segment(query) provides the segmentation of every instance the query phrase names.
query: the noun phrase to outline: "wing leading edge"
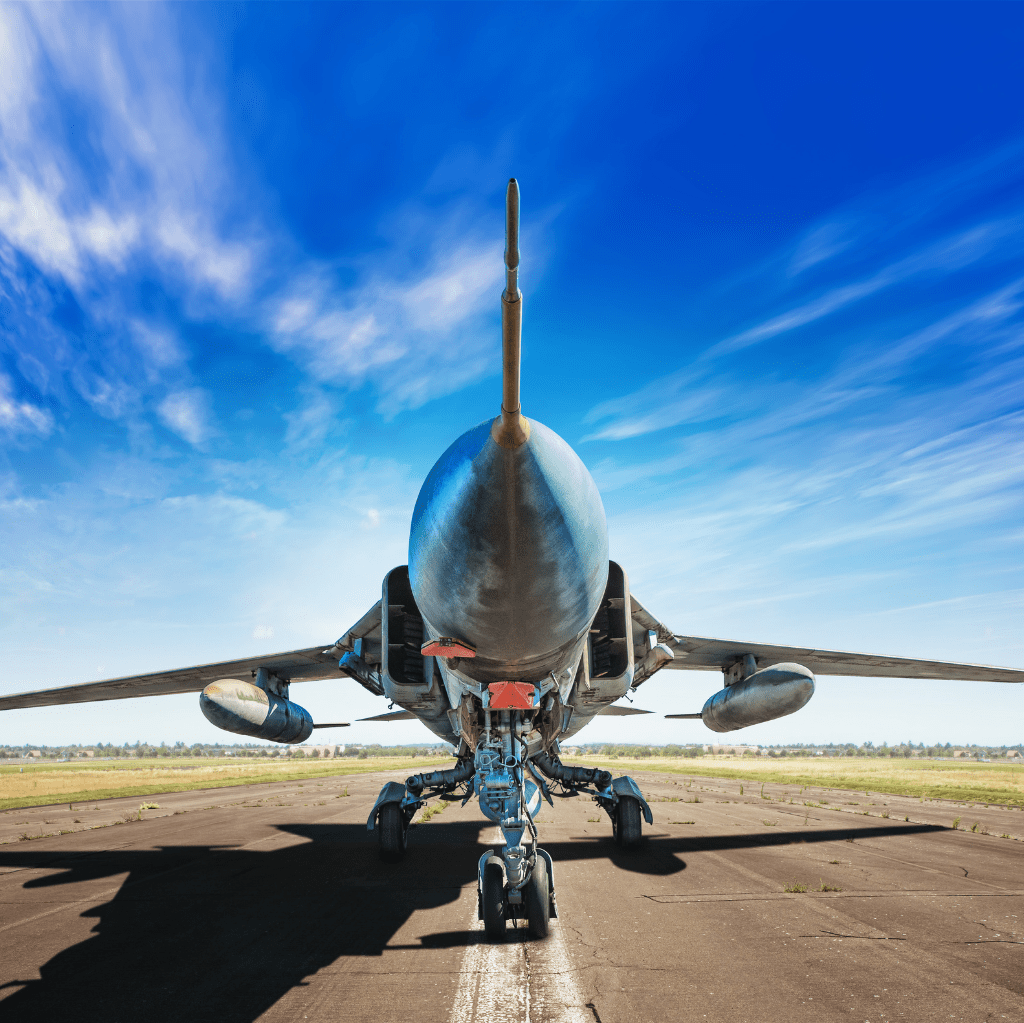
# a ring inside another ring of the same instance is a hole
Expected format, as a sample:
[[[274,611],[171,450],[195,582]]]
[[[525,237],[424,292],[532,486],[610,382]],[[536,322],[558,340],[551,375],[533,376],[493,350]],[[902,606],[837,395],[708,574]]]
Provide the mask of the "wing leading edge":
[[[195,692],[199,692],[212,682],[222,679],[254,677],[260,668],[265,668],[270,675],[284,682],[350,677],[378,696],[382,693],[374,678],[366,673],[339,666],[339,659],[360,640],[375,639],[379,647],[381,612],[379,600],[362,618],[335,642],[298,650],[263,655],[140,675],[54,687],[4,696],[0,696],[0,711],[18,709]]]
[[[0,711],[7,710],[202,691],[209,683],[225,678],[244,679],[255,675],[259,668],[264,667],[272,674],[286,681],[321,679],[339,676],[338,661],[327,643],[316,647],[120,678],[55,687],[0,697]]]
[[[630,594],[634,632],[634,645],[639,638],[636,631],[656,633],[659,642],[668,645],[675,657],[663,667],[679,670],[704,670],[725,671],[750,654],[760,667],[781,662],[794,662],[803,665],[816,675],[822,675],[1024,683],[1024,669],[889,656],[677,635],[655,618]]]

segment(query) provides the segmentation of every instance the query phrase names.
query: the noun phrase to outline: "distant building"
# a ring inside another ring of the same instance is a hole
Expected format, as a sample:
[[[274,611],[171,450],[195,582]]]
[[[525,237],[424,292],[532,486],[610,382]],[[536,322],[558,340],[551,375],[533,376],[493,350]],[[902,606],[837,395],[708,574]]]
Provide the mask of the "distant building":
[[[344,755],[346,748],[344,744],[339,745],[327,745],[301,746],[297,749],[307,756],[313,756],[315,751],[320,757],[327,758],[335,757]]]
[[[715,755],[741,755],[745,753],[756,754],[760,753],[760,748],[756,746],[738,745],[726,745],[712,744],[703,746],[703,752]]]

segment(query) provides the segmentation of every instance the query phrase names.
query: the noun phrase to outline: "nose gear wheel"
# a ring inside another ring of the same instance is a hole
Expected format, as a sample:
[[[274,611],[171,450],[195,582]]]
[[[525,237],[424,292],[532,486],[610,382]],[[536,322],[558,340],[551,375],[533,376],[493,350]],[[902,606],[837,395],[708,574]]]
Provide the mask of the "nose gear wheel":
[[[498,940],[504,936],[506,925],[504,879],[504,867],[501,859],[497,856],[491,856],[484,864],[481,882],[481,908],[485,932],[491,940]]]

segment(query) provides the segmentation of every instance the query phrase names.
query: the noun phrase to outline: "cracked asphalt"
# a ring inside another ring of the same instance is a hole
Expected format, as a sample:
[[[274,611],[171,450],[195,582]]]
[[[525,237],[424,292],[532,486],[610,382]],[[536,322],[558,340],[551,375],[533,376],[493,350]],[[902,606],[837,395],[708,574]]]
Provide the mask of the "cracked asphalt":
[[[243,1023],[256,1020],[597,1021],[990,1020],[1024,1020],[1024,817],[1020,810],[798,787],[722,780],[636,773],[656,817],[640,851],[628,855],[612,844],[608,819],[587,797],[555,801],[540,817],[541,842],[553,856],[560,918],[545,944],[510,929],[504,945],[488,946],[475,918],[476,862],[496,831],[473,806],[454,804],[411,830],[407,860],[397,867],[380,864],[365,820],[381,784],[402,774],[352,776],[145,797],[159,806],[137,817],[138,799],[5,811],[0,818],[0,1012],[6,1023],[67,1016],[106,1023],[192,1020]]]

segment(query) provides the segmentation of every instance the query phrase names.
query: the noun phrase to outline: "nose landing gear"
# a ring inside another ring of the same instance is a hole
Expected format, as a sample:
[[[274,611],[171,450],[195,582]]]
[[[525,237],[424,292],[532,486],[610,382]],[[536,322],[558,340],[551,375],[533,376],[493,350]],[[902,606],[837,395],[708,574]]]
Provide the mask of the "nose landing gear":
[[[544,849],[536,849],[525,881],[518,888],[506,884],[504,863],[500,857],[489,851],[480,858],[478,873],[478,916],[483,922],[486,935],[492,940],[499,940],[504,936],[507,924],[525,920],[532,937],[542,939],[548,936],[550,919],[557,918],[557,907],[553,885],[551,857]]]

